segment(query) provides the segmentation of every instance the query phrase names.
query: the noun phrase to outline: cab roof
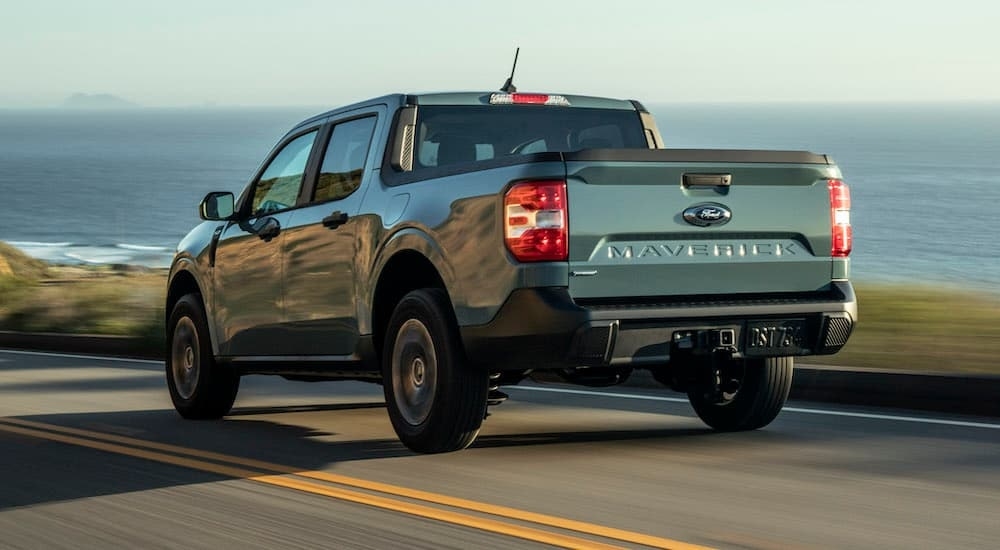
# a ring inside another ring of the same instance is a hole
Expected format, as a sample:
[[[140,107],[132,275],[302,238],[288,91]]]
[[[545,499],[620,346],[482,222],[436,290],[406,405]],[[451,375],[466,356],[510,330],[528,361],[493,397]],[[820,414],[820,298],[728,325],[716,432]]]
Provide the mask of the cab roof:
[[[390,94],[342,106],[313,116],[297,124],[289,133],[293,133],[304,127],[331,116],[350,111],[379,104],[387,105],[392,109],[402,105],[467,106],[491,106],[490,99],[491,95],[503,92],[491,91],[465,91],[463,92],[434,92],[428,93]],[[548,94],[561,96],[569,102],[568,107],[628,110],[646,112],[645,108],[637,101],[616,99],[582,95]],[[566,108],[565,104],[546,108]],[[533,94],[542,92],[517,92]]]

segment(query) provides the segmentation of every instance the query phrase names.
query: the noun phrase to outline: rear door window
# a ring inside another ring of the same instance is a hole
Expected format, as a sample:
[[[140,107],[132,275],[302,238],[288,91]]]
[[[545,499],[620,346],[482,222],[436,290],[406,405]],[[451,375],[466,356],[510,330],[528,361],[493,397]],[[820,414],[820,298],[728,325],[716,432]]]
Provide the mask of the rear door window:
[[[313,198],[314,202],[322,202],[346,198],[355,192],[360,186],[375,126],[376,117],[370,116],[339,123],[334,127],[323,158]]]

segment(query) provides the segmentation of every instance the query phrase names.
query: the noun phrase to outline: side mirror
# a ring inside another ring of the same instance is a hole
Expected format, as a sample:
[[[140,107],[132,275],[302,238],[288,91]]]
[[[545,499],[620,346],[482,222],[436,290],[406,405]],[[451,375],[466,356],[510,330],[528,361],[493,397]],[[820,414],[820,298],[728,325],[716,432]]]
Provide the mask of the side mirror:
[[[233,216],[235,208],[235,201],[234,194],[230,192],[212,192],[207,194],[200,204],[199,213],[202,220],[215,221],[229,220]]]

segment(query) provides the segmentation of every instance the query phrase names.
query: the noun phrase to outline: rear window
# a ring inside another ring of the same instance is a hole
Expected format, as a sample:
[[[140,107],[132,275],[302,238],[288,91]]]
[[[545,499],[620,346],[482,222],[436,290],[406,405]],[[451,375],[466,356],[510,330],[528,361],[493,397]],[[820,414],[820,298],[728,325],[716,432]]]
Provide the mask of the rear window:
[[[418,110],[414,168],[439,166],[490,159],[503,156],[547,152],[564,152],[595,148],[648,148],[638,112],[622,110],[516,105],[512,106],[421,106]]]

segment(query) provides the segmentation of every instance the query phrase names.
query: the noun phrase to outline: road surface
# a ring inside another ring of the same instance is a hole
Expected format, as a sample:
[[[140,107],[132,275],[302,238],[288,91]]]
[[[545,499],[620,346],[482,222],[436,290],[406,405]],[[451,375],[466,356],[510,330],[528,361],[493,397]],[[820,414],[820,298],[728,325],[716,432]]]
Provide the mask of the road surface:
[[[386,417],[380,386],[361,383],[296,383],[268,377],[245,378],[233,414],[220,422],[185,422],[172,411],[158,362],[0,351],[0,548],[485,548],[606,547],[829,548],[995,548],[1000,540],[1000,424],[994,419],[846,408],[794,402],[766,430],[721,435],[705,429],[680,395],[666,391],[614,388],[602,390],[539,385],[509,388],[510,400],[493,410],[474,446],[462,452],[429,456],[414,455],[397,442]]]

